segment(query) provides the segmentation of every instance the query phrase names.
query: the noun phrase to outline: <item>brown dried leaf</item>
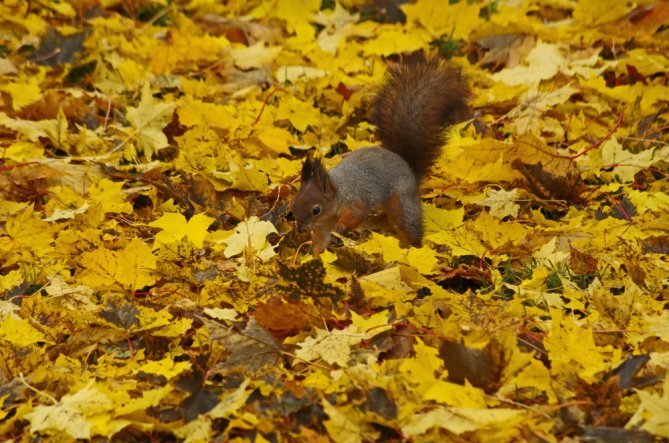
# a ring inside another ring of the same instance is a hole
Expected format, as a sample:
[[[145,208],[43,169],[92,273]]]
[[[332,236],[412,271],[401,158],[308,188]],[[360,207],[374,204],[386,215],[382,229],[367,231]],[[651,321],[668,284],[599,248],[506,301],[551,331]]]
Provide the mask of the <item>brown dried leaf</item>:
[[[305,313],[303,307],[299,306],[298,302],[285,301],[275,296],[266,303],[259,303],[255,309],[255,318],[258,323],[278,338],[282,338],[296,333],[308,326],[309,322],[309,318]]]
[[[19,202],[36,202],[49,193],[48,188],[53,185],[55,180],[65,175],[65,174],[46,165],[38,164],[25,164],[0,173],[0,196],[7,200]]]

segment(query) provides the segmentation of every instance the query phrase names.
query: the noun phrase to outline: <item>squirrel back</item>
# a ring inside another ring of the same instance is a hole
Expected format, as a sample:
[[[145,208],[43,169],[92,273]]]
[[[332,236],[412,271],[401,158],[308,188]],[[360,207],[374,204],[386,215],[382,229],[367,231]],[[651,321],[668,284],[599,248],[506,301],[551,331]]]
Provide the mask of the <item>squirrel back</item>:
[[[378,134],[383,147],[400,155],[410,166],[418,180],[424,177],[427,171],[439,155],[445,140],[444,130],[451,125],[465,119],[469,112],[467,101],[470,96],[470,90],[464,82],[458,69],[448,65],[441,59],[418,54],[408,58],[390,70],[390,76],[378,93],[373,105],[372,121],[378,128]]]

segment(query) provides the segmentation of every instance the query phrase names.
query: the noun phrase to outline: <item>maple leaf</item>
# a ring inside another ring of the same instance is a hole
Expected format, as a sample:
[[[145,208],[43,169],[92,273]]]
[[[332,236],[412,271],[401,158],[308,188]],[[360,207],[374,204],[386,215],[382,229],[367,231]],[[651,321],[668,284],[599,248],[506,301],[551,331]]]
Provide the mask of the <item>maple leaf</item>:
[[[489,207],[491,215],[497,218],[502,219],[507,216],[516,217],[520,208],[518,204],[514,202],[517,200],[517,188],[509,191],[501,190],[490,190],[487,197],[476,203],[479,205]]]
[[[154,153],[168,145],[166,136],[162,131],[172,118],[172,114],[176,106],[176,103],[161,103],[154,100],[149,84],[146,82],[143,88],[140,102],[138,107],[128,107],[127,114],[128,120],[134,128],[130,136],[136,138],[138,147],[147,159],[151,159]]]
[[[41,0],[30,8],[16,0],[0,3],[4,58],[0,58],[0,133],[4,139],[0,169],[0,345],[3,374],[27,374],[0,387],[0,435],[7,440],[111,439],[116,441],[177,440],[190,442],[249,439],[326,442],[424,440],[519,441],[562,438],[565,430],[575,439],[618,440],[668,438],[669,319],[666,306],[669,195],[666,184],[667,136],[667,2],[574,1],[570,2],[384,1],[382,7],[362,7],[363,1],[284,0],[163,2],[86,1],[96,17],[80,20],[75,2]],[[422,248],[402,248],[386,223],[377,223],[310,260],[290,218],[290,206],[305,155],[321,155],[332,168],[350,151],[379,144],[369,117],[374,96],[387,74],[417,51],[429,52],[459,69],[472,91],[470,120],[447,128],[443,152],[420,183],[425,231]],[[568,414],[550,412],[568,403]],[[208,232],[215,216],[221,230]]]
[[[96,387],[92,379],[85,387],[72,394],[64,395],[58,403],[50,406],[39,405],[34,407],[33,411],[25,415],[26,419],[30,421],[32,432],[49,431],[64,431],[72,437],[79,439],[87,439],[95,435],[94,429],[97,421],[103,418],[109,419],[109,415],[115,406],[114,402],[106,395]]]
[[[378,253],[382,254],[385,262],[396,262],[405,263],[413,266],[421,272],[426,274],[430,274],[438,262],[435,251],[427,247],[406,249],[400,247],[398,238],[385,236],[376,233],[372,233],[371,239],[355,248],[369,254]]]
[[[191,368],[191,362],[176,362],[169,356],[161,360],[147,362],[136,370],[148,374],[152,374],[165,377],[165,379],[170,380],[181,373]]]
[[[292,96],[287,96],[282,99],[276,113],[276,118],[280,120],[285,119],[289,121],[295,129],[304,133],[309,125],[316,127],[322,121],[319,117],[319,110],[311,104]]]
[[[436,35],[451,34],[455,38],[466,38],[473,30],[482,25],[482,20],[479,16],[480,6],[476,4],[464,2],[456,3],[445,2],[438,0],[425,0],[415,4],[411,4],[401,5],[407,17],[407,22],[418,22]]]
[[[0,89],[10,94],[12,100],[13,108],[17,111],[26,106],[40,99],[42,91],[39,87],[45,76],[43,75],[33,76],[29,78],[23,78],[18,81],[8,83],[0,87]]]
[[[151,285],[157,280],[153,272],[156,268],[156,258],[147,244],[134,237],[121,251],[114,251],[104,248],[100,248],[94,251],[85,252],[81,257],[80,264],[84,269],[80,279],[87,285],[93,287],[117,284],[125,288],[133,290]]]
[[[641,428],[661,437],[669,438],[669,378],[663,384],[663,395],[659,395],[639,390],[637,393],[640,399],[639,408],[628,424],[629,425],[637,425],[641,422]]]
[[[123,182],[113,182],[107,179],[103,179],[93,185],[89,191],[89,196],[92,201],[100,204],[103,212],[123,212],[128,213],[132,212],[132,207],[129,202],[126,201],[122,194]]]
[[[48,342],[46,336],[27,321],[22,319],[15,315],[7,315],[0,323],[0,340],[3,340],[17,346],[24,347],[32,345],[41,342]]]
[[[54,229],[44,222],[35,216],[32,207],[27,207],[16,214],[7,221],[4,230],[6,235],[0,238],[0,250],[7,251],[14,249],[26,247],[29,250],[34,250],[36,254],[42,255],[51,249],[51,245],[53,241]]]
[[[207,233],[207,229],[214,221],[214,219],[203,214],[196,214],[187,221],[183,215],[179,213],[166,213],[159,219],[149,223],[149,226],[163,229],[155,237],[156,242],[163,243],[170,243],[181,240],[183,237],[187,237],[196,247],[201,248]]]
[[[295,355],[300,359],[308,362],[321,359],[330,364],[336,364],[341,367],[347,367],[351,354],[351,347],[356,345],[369,336],[366,334],[358,332],[357,327],[349,327],[343,330],[337,330],[329,331],[317,329],[316,333],[316,337],[309,337],[297,345],[301,348],[296,351]]]
[[[361,427],[359,419],[351,416],[353,414],[345,414],[338,408],[334,406],[325,400],[323,400],[323,406],[324,412],[328,415],[329,419],[324,422],[325,427],[333,440],[338,443],[353,443],[362,442]]]
[[[444,408],[435,409],[427,413],[418,414],[411,418],[409,423],[402,427],[403,433],[410,437],[421,435],[431,428],[436,427],[442,428],[459,435],[464,433],[473,431],[493,425],[498,425],[509,426],[523,416],[523,412],[511,409],[484,409],[462,408]]]
[[[265,261],[275,255],[274,247],[267,241],[267,236],[272,233],[277,233],[276,229],[272,223],[266,221],[260,220],[256,217],[250,217],[247,221],[241,222],[230,236],[223,240],[227,245],[224,252],[227,257],[231,257],[241,253],[248,249],[259,257]]]

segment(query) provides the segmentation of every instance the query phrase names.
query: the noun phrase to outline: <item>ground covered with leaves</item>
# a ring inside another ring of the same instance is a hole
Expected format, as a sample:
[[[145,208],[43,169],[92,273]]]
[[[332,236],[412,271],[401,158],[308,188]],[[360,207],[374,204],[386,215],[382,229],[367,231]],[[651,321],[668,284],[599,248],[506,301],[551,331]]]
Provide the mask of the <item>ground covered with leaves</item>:
[[[104,439],[119,441],[491,441],[648,441],[669,436],[669,76],[669,3],[656,1],[568,0],[471,1],[197,0],[6,0],[0,10],[0,437],[16,441]],[[362,230],[339,235],[319,260],[312,260],[306,234],[297,233],[289,213],[302,161],[309,152],[321,155],[330,168],[351,150],[375,144],[368,108],[389,66],[416,50],[437,53],[461,68],[473,91],[471,118],[454,128],[442,154],[423,185],[426,235],[423,248],[401,249],[381,217]]]

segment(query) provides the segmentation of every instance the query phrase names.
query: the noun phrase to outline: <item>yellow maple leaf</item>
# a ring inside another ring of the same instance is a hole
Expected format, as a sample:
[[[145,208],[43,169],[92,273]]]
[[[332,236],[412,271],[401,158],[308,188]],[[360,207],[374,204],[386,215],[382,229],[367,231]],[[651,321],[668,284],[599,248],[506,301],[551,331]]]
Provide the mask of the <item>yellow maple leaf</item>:
[[[33,142],[38,142],[40,138],[44,137],[54,141],[58,139],[57,135],[59,132],[59,121],[56,119],[45,119],[36,121],[11,118],[3,112],[0,112],[0,125],[15,131],[24,136]]]
[[[254,389],[248,389],[250,380],[246,379],[232,392],[227,392],[225,396],[212,410],[207,413],[208,416],[215,419],[220,418],[228,418],[238,412],[240,408],[244,405],[249,396],[254,392]]]
[[[362,442],[362,431],[360,419],[355,416],[355,412],[351,407],[345,408],[338,408],[329,403],[327,400],[323,399],[322,403],[324,412],[328,415],[328,419],[323,422],[331,438],[337,443],[358,443]]]
[[[4,21],[15,24],[28,31],[30,35],[34,35],[34,36],[46,34],[49,25],[45,19],[34,13],[24,14],[17,14],[16,10],[5,4],[9,2],[3,2],[0,6],[0,16],[2,16]]]
[[[436,251],[432,248],[425,245],[419,248],[417,247],[412,247],[408,249],[405,249],[406,255],[406,263],[422,274],[428,275],[433,273],[439,262]]]
[[[591,88],[606,97],[631,105],[634,105],[640,98],[640,111],[642,115],[657,112],[656,103],[665,101],[669,93],[669,87],[660,84],[646,85],[642,83],[638,83],[630,85],[621,85],[613,87],[609,87],[602,76],[594,76],[586,80],[580,80],[581,85],[587,88]]]
[[[598,374],[604,371],[611,370],[621,362],[621,349],[615,349],[611,346],[601,347],[595,345],[592,330],[576,323],[571,317],[564,315],[560,309],[551,308],[552,327],[550,332],[544,341],[544,345],[551,361],[551,371],[554,376],[559,375],[567,378],[577,376],[589,383],[596,382]]]
[[[302,49],[303,46],[313,41],[315,33],[314,27],[311,24],[312,17],[321,7],[321,0],[306,0],[298,2],[291,0],[264,0],[249,14],[253,17],[258,18],[265,18],[274,17],[285,20],[286,26],[289,33],[294,34],[287,42],[290,45]]]
[[[153,272],[156,268],[156,258],[152,253],[150,247],[145,243],[137,238],[133,238],[118,255],[117,259],[116,278],[118,282],[134,291],[145,286],[149,286],[156,282],[156,277]]]
[[[246,70],[254,68],[262,68],[266,66],[271,66],[274,60],[282,50],[282,46],[266,46],[265,42],[259,41],[254,44],[248,46],[231,48],[230,53],[236,66],[243,70]]]
[[[482,93],[478,94],[473,98],[472,103],[473,106],[482,106],[509,101],[513,101],[527,89],[527,85],[523,84],[519,84],[511,86],[501,81],[495,83],[492,87],[485,89]]]
[[[649,76],[658,73],[663,73],[669,65],[669,58],[661,54],[650,52],[644,48],[637,48],[625,52],[627,57],[620,60],[616,66],[616,70],[622,72],[627,72],[627,65],[632,65],[640,73],[646,76]]]
[[[13,108],[15,111],[19,111],[24,107],[41,99],[42,97],[42,91],[40,85],[44,78],[44,73],[41,75],[34,75],[27,78],[21,78],[17,81],[8,83],[0,86],[0,90],[6,92],[11,96]]]
[[[196,247],[200,248],[203,246],[204,238],[208,235],[207,228],[216,220],[202,213],[196,214],[187,221],[183,215],[179,213],[165,213],[159,219],[149,223],[149,226],[163,229],[155,237],[156,242],[161,243],[170,243],[178,241],[186,236]]]
[[[485,206],[490,208],[490,215],[501,220],[507,216],[516,217],[520,208],[516,201],[518,199],[517,188],[507,191],[503,189],[497,190],[493,189],[489,189],[487,193],[489,195],[484,199],[475,203],[481,206]]]
[[[486,396],[484,391],[471,385],[467,382],[463,385],[457,384],[442,380],[437,380],[432,383],[429,383],[422,387],[424,400],[433,400],[441,404],[457,407],[470,408],[485,408],[486,404],[485,400]]]
[[[428,31],[421,29],[415,29],[410,32],[405,31],[400,27],[392,25],[378,25],[377,35],[375,39],[370,39],[363,43],[362,48],[365,54],[371,55],[388,56],[394,54],[398,54],[412,52],[424,48],[432,39]]]
[[[613,176],[618,178],[625,183],[633,182],[635,174],[641,170],[663,161],[665,162],[669,160],[669,147],[660,148],[656,150],[648,149],[635,153],[625,149],[618,141],[616,137],[611,137],[602,144],[601,149],[601,156],[593,155],[591,158],[591,165],[600,168],[606,167],[607,168],[613,167]],[[606,175],[612,174],[608,172]]]
[[[386,263],[396,262],[408,264],[424,274],[428,274],[432,272],[438,261],[434,250],[426,246],[419,248],[414,247],[408,248],[400,248],[399,241],[396,237],[386,236],[373,232],[370,240],[357,246],[354,248],[369,254],[382,254],[383,258]]]
[[[191,329],[193,324],[193,320],[189,318],[179,318],[173,321],[166,325],[153,330],[151,335],[158,337],[166,337],[171,338],[182,337]]]
[[[379,234],[372,231],[370,240],[356,246],[357,249],[368,254],[382,254],[383,258],[386,263],[399,262],[403,261],[405,255],[403,251],[399,246],[399,241],[396,237]]]
[[[41,3],[43,6],[57,13],[66,17],[72,18],[76,16],[76,12],[74,8],[71,4],[63,2],[51,0],[42,0]]]
[[[127,201],[125,199],[122,194],[123,182],[113,182],[107,179],[102,179],[92,186],[88,193],[89,199],[94,202],[100,204],[104,212],[132,213],[132,205]]]
[[[24,282],[24,273],[20,270],[12,270],[0,276],[0,290],[8,291],[14,288],[20,284]]]
[[[90,439],[93,435],[94,422],[92,421],[96,416],[103,415],[109,418],[109,414],[115,407],[114,402],[102,392],[94,386],[94,381],[90,381],[85,387],[75,393],[64,395],[58,403],[48,406],[41,405],[35,406],[33,410],[24,416],[30,423],[31,432],[64,431],[75,439]]]
[[[234,131],[239,127],[240,122],[234,115],[232,107],[211,103],[207,103],[187,96],[179,103],[177,112],[181,123],[187,126],[210,125],[208,126]]]
[[[297,144],[297,140],[290,132],[285,129],[272,126],[263,126],[257,129],[257,136],[261,143],[276,154],[289,154],[289,146]]]
[[[14,249],[26,248],[34,251],[38,256],[42,256],[52,249],[54,232],[55,228],[35,216],[32,206],[28,206],[8,219],[4,229],[6,236],[0,237],[0,250],[8,251]]]
[[[496,81],[500,81],[512,86],[535,83],[552,78],[558,73],[560,67],[564,66],[565,62],[561,46],[556,44],[552,44],[539,41],[526,58],[526,65],[520,65],[510,68],[506,68],[497,73],[493,74],[491,78]]]
[[[244,252],[248,247],[264,261],[275,255],[274,247],[267,241],[267,236],[271,233],[277,233],[276,229],[272,223],[261,220],[254,216],[242,222],[233,230],[232,235],[220,241],[227,244],[224,253],[226,257],[231,257]]]
[[[281,83],[289,82],[295,84],[298,82],[307,82],[311,80],[324,77],[330,74],[329,70],[317,69],[311,66],[293,65],[283,65],[275,69],[274,74],[275,78]]]
[[[497,395],[507,398],[517,398],[518,392],[523,390],[523,396],[528,396],[539,397],[545,394],[548,396],[548,402],[551,404],[557,403],[558,398],[553,388],[554,379],[552,377],[548,368],[541,362],[533,358],[531,354],[518,352],[513,353],[513,360],[504,372],[510,376],[504,376],[505,384],[498,390]],[[523,367],[517,372],[511,372],[519,366]],[[533,388],[537,394],[532,393],[528,388]]]
[[[69,285],[61,275],[55,275],[44,288],[47,294],[52,297],[51,300],[57,300],[60,306],[73,311],[77,310],[81,313],[88,312],[90,313],[99,311],[99,306],[91,301],[94,291],[89,287],[81,285],[75,286]]]
[[[504,246],[509,246],[524,241],[528,234],[528,230],[523,224],[514,222],[502,222],[487,213],[482,213],[477,219],[467,225],[469,229],[473,229],[479,233],[484,243],[490,248],[495,249]]]
[[[423,340],[417,338],[414,348],[415,357],[406,358],[402,361],[399,367],[400,372],[405,375],[406,379],[418,385],[417,391],[422,395],[436,380],[436,371],[442,368],[443,362],[438,355],[438,350],[425,344]]]
[[[669,213],[669,194],[662,192],[645,192],[632,189],[627,194],[631,202],[633,203],[639,214],[643,214],[648,211],[654,212],[658,214],[665,214]]]
[[[153,98],[149,84],[146,82],[143,88],[140,102],[138,107],[128,107],[127,114],[128,121],[132,124],[133,129],[128,138],[134,137],[137,141],[137,145],[147,159],[151,159],[152,155],[157,151],[168,145],[167,138],[162,131],[165,126],[171,121],[173,112],[175,108],[175,103],[170,103],[158,102]]]
[[[152,72],[156,74],[167,74],[172,72],[181,68],[185,69],[197,67],[199,63],[217,60],[222,49],[230,45],[229,41],[223,36],[213,36],[207,33],[203,35],[195,35],[189,32],[183,32],[181,28],[173,28],[171,34],[169,41],[162,44],[156,44],[147,55],[149,58],[149,66]]]
[[[455,257],[468,255],[481,256],[487,249],[478,235],[470,229],[463,225],[455,230],[449,231],[441,231],[430,234],[425,238],[436,244],[447,246],[450,250],[450,254]]]
[[[156,268],[156,258],[151,252],[150,247],[137,238],[133,238],[124,249],[118,252],[101,247],[93,251],[84,252],[79,263],[85,269],[80,276],[82,283],[93,288],[113,286],[114,284],[133,291],[141,287],[152,285],[157,280],[153,272]]]
[[[401,6],[406,15],[408,24],[419,23],[427,29],[435,36],[448,35],[455,39],[464,39],[468,38],[471,32],[479,27],[484,23],[479,14],[481,8],[480,4],[473,2],[462,2],[452,3],[447,1],[437,0],[422,0],[413,4],[405,4]]]
[[[351,311],[351,320],[357,331],[363,334],[366,334],[366,338],[370,338],[383,332],[392,329],[392,325],[388,325],[389,319],[389,312],[386,310],[375,313],[367,318],[358,315],[353,311]]]
[[[179,374],[191,368],[191,363],[187,361],[176,362],[169,356],[167,356],[160,360],[150,361],[137,368],[135,372],[143,372],[147,374],[151,374],[163,376],[168,380],[170,380]]]
[[[574,10],[573,15],[575,21],[586,26],[591,26],[613,21],[623,16],[629,12],[630,8],[625,2],[612,2],[608,0],[579,0]]]
[[[156,389],[148,390],[143,391],[141,396],[130,400],[117,407],[114,411],[114,416],[121,416],[131,414],[135,412],[142,411],[160,404],[161,400],[173,390],[173,388],[169,383],[164,386]]]
[[[232,322],[237,320],[238,316],[237,312],[233,309],[229,308],[204,308],[204,313],[211,317],[215,319],[220,320],[227,322]]]
[[[104,248],[99,248],[95,250],[83,253],[81,257],[80,264],[84,268],[84,272],[80,276],[81,282],[85,285],[95,288],[106,287],[116,283],[117,265],[117,255],[114,251]]]
[[[276,112],[276,120],[288,120],[294,128],[301,132],[305,132],[309,125],[316,127],[321,123],[320,110],[308,102],[300,100],[294,96],[288,95],[284,95],[281,100]]]
[[[15,315],[9,314],[0,324],[0,339],[9,342],[15,346],[24,347],[32,345],[41,342],[45,342],[49,341],[43,333],[34,327],[27,321]]]
[[[26,141],[15,141],[8,146],[6,150],[6,158],[19,162],[25,162],[25,161],[43,157],[44,149],[37,143]]]
[[[187,423],[173,430],[175,436],[181,439],[185,443],[205,443],[212,440],[212,423],[208,416],[199,416],[198,418]]]
[[[382,306],[386,306],[390,303],[401,301],[412,300],[415,296],[411,287],[406,284],[402,278],[400,266],[393,266],[393,267],[371,274],[361,277],[359,281],[370,304],[374,305],[378,303]]]
[[[268,181],[266,172],[260,169],[255,161],[247,161],[240,158],[239,161],[231,161],[228,163],[229,171],[224,172],[214,171],[213,176],[231,183],[229,187],[243,191],[266,191]]]
[[[428,238],[429,234],[434,233],[453,230],[463,224],[464,214],[464,208],[460,208],[452,210],[441,209],[432,204],[423,204],[424,226],[426,238]]]
[[[522,411],[510,409],[487,409],[465,408],[451,408],[443,407],[409,417],[408,423],[402,427],[403,434],[408,437],[415,437],[425,433],[432,428],[440,428],[445,429],[458,435],[468,432],[475,431],[493,425],[500,425],[509,426],[524,415]]]
[[[349,360],[351,355],[351,347],[358,344],[367,337],[367,334],[360,333],[355,326],[350,326],[345,329],[329,331],[320,329],[316,329],[317,337],[308,337],[298,344],[299,348],[295,354],[299,359],[309,362],[321,359],[329,364],[336,364],[341,367],[348,367]]]
[[[510,182],[522,178],[521,174],[512,168],[509,161],[505,161],[504,153],[511,149],[510,144],[489,138],[485,138],[475,145],[470,145],[463,149],[461,154],[449,161],[439,160],[437,164],[440,175],[448,177],[452,180],[459,179],[469,183],[484,182],[494,182],[505,181]]]
[[[50,216],[43,219],[45,221],[50,222],[59,221],[57,220],[75,219],[76,215],[83,214],[87,211],[89,207],[89,203],[83,202],[79,207],[75,208],[68,209],[58,208],[54,208]],[[64,188],[62,194],[66,195],[71,193],[71,188]],[[52,192],[57,189],[51,189]],[[78,196],[77,193],[73,195]]]
[[[635,427],[641,423],[641,428],[655,435],[669,439],[669,378],[665,378],[663,385],[663,392],[662,396],[642,390],[636,390],[640,400],[639,408],[626,426]]]
[[[659,316],[645,315],[643,321],[643,330],[642,337],[657,337],[666,343],[669,343],[669,312],[665,311]]]

